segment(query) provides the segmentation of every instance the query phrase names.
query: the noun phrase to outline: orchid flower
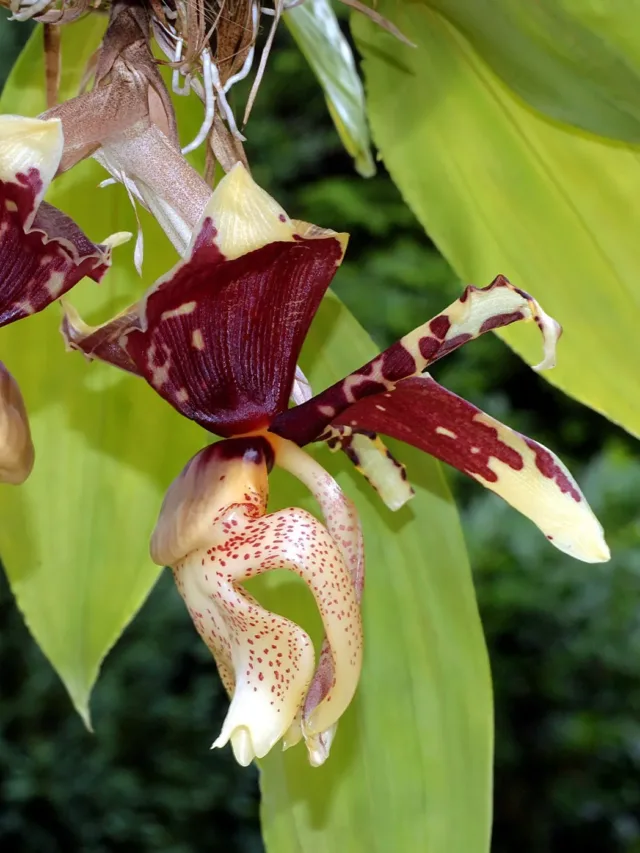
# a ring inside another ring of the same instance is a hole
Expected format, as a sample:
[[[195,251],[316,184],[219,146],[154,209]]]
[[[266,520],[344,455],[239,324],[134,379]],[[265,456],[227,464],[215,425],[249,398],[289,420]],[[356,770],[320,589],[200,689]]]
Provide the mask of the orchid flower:
[[[355,692],[363,657],[360,605],[364,576],[362,535],[355,508],[328,473],[301,448],[317,440],[344,449],[393,508],[411,496],[403,469],[385,452],[376,433],[399,438],[464,471],[527,515],[557,547],[588,563],[609,559],[601,528],[573,478],[551,451],[508,428],[437,384],[424,370],[436,361],[484,332],[524,319],[537,322],[546,345],[542,368],[552,366],[559,327],[532,298],[500,276],[487,288],[468,287],[451,306],[332,387],[292,408],[287,408],[299,353],[314,315],[344,255],[346,236],[292,220],[238,163],[221,181],[209,201],[186,257],[150,288],[141,300],[104,325],[89,328],[67,304],[62,327],[68,346],[144,378],[175,409],[222,439],[197,453],[169,488],[150,545],[155,563],[170,566],[198,632],[212,652],[232,703],[215,746],[229,742],[242,765],[264,755],[281,739],[285,748],[304,738],[313,765],[326,760],[337,722]],[[298,574],[311,589],[320,610],[326,635],[315,672],[313,647],[306,633],[296,624],[264,609],[243,587],[243,581],[280,567]],[[268,514],[268,475],[274,464],[290,472],[307,486],[321,507],[324,523],[295,507]]]
[[[60,120],[38,120],[4,114],[0,121],[0,327],[43,310],[87,275],[99,282],[109,266],[111,248],[129,235],[118,234],[101,244],[93,244],[69,217],[42,199],[58,168],[63,152],[64,139]],[[16,484],[23,482],[31,471],[34,455],[26,411],[19,388],[4,366],[0,364],[0,481]]]

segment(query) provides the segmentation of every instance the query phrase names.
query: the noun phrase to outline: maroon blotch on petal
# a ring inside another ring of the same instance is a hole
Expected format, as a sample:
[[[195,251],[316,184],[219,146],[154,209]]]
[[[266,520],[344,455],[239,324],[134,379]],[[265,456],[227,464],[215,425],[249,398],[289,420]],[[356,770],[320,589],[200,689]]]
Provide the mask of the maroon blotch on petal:
[[[431,356],[431,360],[434,361],[447,355],[459,348],[473,339],[473,335],[466,333],[462,333],[440,344],[436,354]]]
[[[518,311],[507,314],[497,315],[489,318],[483,323],[480,329],[480,334],[505,326],[523,319],[523,314],[519,311]]]
[[[577,502],[581,502],[583,498],[581,494],[566,474],[558,465],[549,451],[530,438],[524,437],[525,442],[535,454],[536,466],[539,471],[544,476],[555,481],[562,493],[568,494]]]
[[[429,327],[434,336],[442,340],[450,329],[451,323],[448,317],[444,315],[441,315],[436,317],[430,322]]]
[[[384,379],[393,380],[399,375],[411,375],[416,369],[416,364],[415,359],[411,354],[400,342],[396,342],[384,352],[381,368]]]
[[[374,431],[406,442],[436,457],[469,475],[477,475],[490,482],[496,482],[497,476],[490,466],[491,459],[495,459],[518,471],[523,468],[523,457],[500,439],[497,429],[478,420],[481,411],[467,401],[448,391],[431,379],[422,377],[401,381],[393,391],[359,400],[334,420],[333,425],[344,425],[356,431]]]

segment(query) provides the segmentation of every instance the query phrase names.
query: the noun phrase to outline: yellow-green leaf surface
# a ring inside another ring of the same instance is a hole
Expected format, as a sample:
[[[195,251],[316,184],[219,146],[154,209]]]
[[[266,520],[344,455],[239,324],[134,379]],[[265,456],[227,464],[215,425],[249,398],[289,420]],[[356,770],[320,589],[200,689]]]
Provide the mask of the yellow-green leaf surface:
[[[0,550],[16,599],[35,638],[60,675],[83,719],[89,721],[88,698],[101,661],[144,600],[159,573],[148,557],[148,539],[165,489],[189,456],[203,443],[202,433],[167,406],[142,382],[100,364],[87,364],[78,353],[66,354],[58,331],[60,312],[55,304],[41,314],[2,329],[0,336],[0,356],[20,383],[30,413],[36,452],[35,471],[24,486],[0,488]],[[135,220],[122,187],[96,188],[105,173],[95,164],[87,162],[55,182],[46,199],[71,214],[95,240],[115,231],[135,229]],[[115,265],[101,285],[85,281],[69,295],[90,320],[103,320],[141,293],[143,286],[132,267],[132,244],[115,249]],[[14,70],[2,96],[1,111],[34,115],[44,108],[42,91],[41,32],[37,30]],[[64,28],[63,45],[65,60],[72,54],[77,62],[66,76],[64,93],[71,96],[86,59],[94,51],[105,21],[95,16]],[[147,283],[175,262],[175,255],[160,231],[147,229],[148,263],[144,270]]]
[[[357,481],[344,456],[320,449],[315,457],[335,474],[343,487],[357,502],[365,533],[367,572],[364,597],[365,663],[360,687],[353,704],[340,722],[329,760],[322,768],[311,768],[301,745],[284,753],[274,750],[263,763],[261,781],[263,834],[270,853],[294,853],[424,851],[431,853],[487,853],[489,846],[491,793],[492,717],[488,667],[469,569],[456,512],[437,462],[402,445],[394,445],[395,454],[406,462],[418,495],[397,514],[387,510],[363,480]],[[321,388],[376,354],[371,341],[352,317],[334,298],[325,300],[303,352],[303,367],[315,388]],[[312,605],[297,582],[274,577],[263,600],[279,611],[287,601],[287,614],[299,619]],[[314,506],[283,476],[275,480],[275,503]]]
[[[430,236],[463,279],[483,286],[500,272],[539,299],[545,309],[564,325],[557,368],[544,374],[545,378],[635,434],[640,436],[640,399],[634,391],[640,371],[640,288],[638,274],[640,267],[640,161],[635,151],[550,122],[522,102],[492,72],[464,38],[439,15],[421,4],[399,4],[384,0],[377,9],[392,20],[418,47],[409,49],[361,17],[353,17],[354,32],[364,60],[370,118],[375,141],[394,180]],[[506,330],[503,337],[529,362],[538,361],[539,343],[533,331],[525,338],[517,330]]]
[[[372,158],[363,89],[350,46],[343,34],[329,0],[307,0],[303,4],[289,9],[284,15],[285,22],[323,88],[329,110],[344,147],[353,158],[358,172],[366,178],[375,174],[375,166]]]
[[[503,80],[532,105],[550,117],[602,135],[636,143],[640,142],[640,101],[637,96],[640,83],[640,1],[636,0],[540,0],[533,2],[511,0],[425,0],[427,5],[440,12],[467,38],[482,57]]]

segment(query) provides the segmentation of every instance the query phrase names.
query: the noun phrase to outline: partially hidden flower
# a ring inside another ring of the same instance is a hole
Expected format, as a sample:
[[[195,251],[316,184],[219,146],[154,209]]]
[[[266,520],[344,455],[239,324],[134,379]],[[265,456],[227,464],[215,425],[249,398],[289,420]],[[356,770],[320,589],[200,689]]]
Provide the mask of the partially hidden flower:
[[[103,244],[93,244],[72,219],[42,199],[59,166],[64,143],[60,120],[41,120],[3,114],[0,118],[0,327],[16,321],[42,310],[65,293],[85,276],[100,280],[109,266],[111,247],[125,235],[116,235]],[[29,475],[33,462],[33,449],[25,407],[17,385],[3,365],[0,374],[0,482],[20,483]]]
[[[34,461],[34,449],[24,401],[17,383],[5,366],[0,361],[0,482],[17,485],[22,483],[31,472]]]
[[[242,764],[265,755],[280,738],[286,747],[304,738],[313,764],[326,760],[337,722],[356,690],[362,659],[360,604],[364,575],[362,536],[355,508],[324,469],[300,448],[317,440],[345,450],[393,509],[412,495],[403,468],[387,453],[377,433],[398,438],[450,463],[500,495],[537,524],[554,546],[590,563],[609,559],[602,529],[572,477],[551,451],[505,426],[439,385],[425,371],[431,364],[483,333],[522,320],[536,321],[544,338],[545,356],[540,368],[552,366],[559,327],[532,298],[500,276],[487,288],[468,287],[452,305],[334,386],[287,409],[300,351],[313,317],[345,252],[346,236],[293,220],[237,165],[218,185],[195,232],[188,255],[146,292],[143,299],[103,326],[89,328],[68,305],[62,328],[69,346],[142,377],[179,412],[224,439],[198,452],[168,490],[152,540],[150,553],[159,565],[170,565],[196,627],[213,654],[232,702],[216,747],[229,741]],[[327,634],[314,672],[314,651],[306,633],[292,622],[265,610],[242,586],[245,580],[277,568],[289,569],[304,579],[316,598]],[[295,507],[267,514],[268,473],[275,464],[297,476],[318,499],[325,522]]]

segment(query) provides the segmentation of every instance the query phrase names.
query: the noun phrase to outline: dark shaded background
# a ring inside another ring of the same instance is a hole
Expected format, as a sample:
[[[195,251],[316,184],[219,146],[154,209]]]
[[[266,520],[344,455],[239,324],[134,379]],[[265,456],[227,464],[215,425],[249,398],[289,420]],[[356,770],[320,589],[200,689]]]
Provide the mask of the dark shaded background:
[[[454,473],[450,478],[461,507],[493,667],[497,708],[496,811],[493,853],[563,853],[568,849],[591,853],[637,853],[640,849],[640,524],[640,463],[635,442],[609,423],[546,385],[496,338],[487,335],[438,367],[437,377],[455,391],[556,450],[578,476],[606,528],[615,559],[604,567],[579,564],[551,549],[537,530],[494,496]],[[96,735],[87,734],[60,684],[29,635],[0,572],[0,844],[2,849],[30,853],[118,853],[128,851],[258,853],[262,848],[259,832],[256,771],[236,767],[228,751],[208,751],[226,707],[209,653],[197,637],[168,576],[163,576],[139,615],[107,660],[92,703]],[[333,130],[320,89],[282,27],[250,124],[250,154],[256,176],[295,216],[352,233],[348,256],[334,288],[382,347],[454,299],[461,284],[424,235],[382,168],[378,177],[365,182],[356,175]],[[4,80],[28,26],[0,21],[0,80]]]

